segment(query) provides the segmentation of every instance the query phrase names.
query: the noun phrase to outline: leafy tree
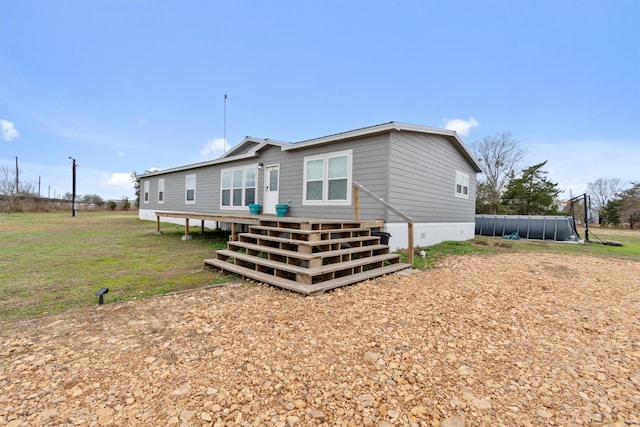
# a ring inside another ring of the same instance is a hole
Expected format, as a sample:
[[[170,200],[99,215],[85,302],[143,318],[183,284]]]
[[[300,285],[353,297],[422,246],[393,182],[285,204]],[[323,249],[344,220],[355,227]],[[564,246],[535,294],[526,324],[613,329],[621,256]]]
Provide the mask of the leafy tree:
[[[492,194],[488,184],[484,181],[478,181],[476,189],[476,213],[481,214],[496,214],[499,206],[491,206],[489,203],[490,194]]]
[[[560,191],[557,187],[557,183],[553,183],[546,178],[547,172],[542,170],[548,161],[545,161],[529,167],[522,170],[522,175],[517,178],[513,174],[510,180],[502,197],[502,204],[506,211],[511,214],[526,215],[544,215],[557,213],[557,197]]]
[[[513,175],[515,170],[519,165],[525,153],[518,140],[509,131],[504,133],[487,136],[472,145],[473,153],[483,170],[484,177],[479,179],[479,185],[485,186],[477,194],[476,200],[479,213],[499,213],[501,196],[506,184]]]
[[[620,196],[621,201],[620,212],[621,218],[625,221],[629,222],[631,229],[634,229],[639,222],[640,224],[640,182],[632,182],[632,187],[622,192]]]
[[[614,198],[616,199],[609,200],[605,206],[601,209],[600,214],[600,218],[603,225],[619,226],[621,222],[621,208],[622,200],[619,198]]]

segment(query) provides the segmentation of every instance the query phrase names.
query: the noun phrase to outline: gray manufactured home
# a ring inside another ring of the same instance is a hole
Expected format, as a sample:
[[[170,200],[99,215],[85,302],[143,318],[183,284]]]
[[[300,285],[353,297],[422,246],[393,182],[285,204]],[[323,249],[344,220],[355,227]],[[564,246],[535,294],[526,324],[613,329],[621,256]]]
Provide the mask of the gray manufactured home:
[[[354,219],[355,207],[361,220],[382,220],[384,231],[390,233],[389,248],[406,248],[410,240],[407,234],[408,224],[398,212],[413,219],[413,244],[424,246],[447,240],[466,240],[474,238],[475,223],[476,174],[481,172],[480,166],[454,131],[394,122],[379,125],[294,143],[287,143],[249,137],[218,159],[139,175],[140,193],[139,218],[161,222],[157,212],[174,215],[161,220],[183,223],[180,214],[213,214],[221,217],[248,216],[250,204],[259,204],[263,216],[276,215],[276,205],[288,205],[288,218],[320,218],[345,221]],[[365,189],[354,201],[354,183]]]

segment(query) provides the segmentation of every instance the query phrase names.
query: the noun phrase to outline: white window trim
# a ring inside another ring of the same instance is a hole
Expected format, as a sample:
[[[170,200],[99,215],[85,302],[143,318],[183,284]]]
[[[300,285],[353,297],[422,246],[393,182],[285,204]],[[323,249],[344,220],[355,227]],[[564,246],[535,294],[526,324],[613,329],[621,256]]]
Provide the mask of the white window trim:
[[[303,181],[302,183],[303,189],[302,205],[315,206],[321,205],[328,206],[340,206],[351,205],[352,191],[352,163],[353,155],[352,150],[345,150],[343,151],[335,152],[318,155],[304,157],[303,162]],[[346,200],[328,200],[328,159],[341,156],[347,156],[347,196]],[[307,163],[314,160],[318,160],[323,159],[323,177],[322,200],[307,200]]]
[[[195,204],[197,199],[196,188],[196,174],[190,174],[185,176],[185,191],[184,196],[185,204]],[[193,178],[193,188],[194,196],[193,200],[187,200],[187,193],[189,189],[187,186],[190,178]]]
[[[166,179],[162,178],[158,180],[158,204],[164,204],[164,202],[166,198],[165,184],[165,180]],[[162,200],[160,197],[161,192],[162,194]]]
[[[150,185],[150,181],[146,180],[145,179],[143,186],[143,202],[144,204],[148,204],[150,202],[149,197]]]
[[[455,197],[467,199],[469,198],[469,175],[465,173],[460,171],[456,171],[455,179],[454,192]],[[458,189],[459,185],[461,188],[459,192]],[[465,191],[466,188],[466,193]]]
[[[247,165],[224,169],[220,171],[220,192],[219,205],[221,210],[242,210],[248,212],[249,210],[248,205],[245,206],[246,188],[255,188],[255,194],[254,203],[258,203],[259,199],[259,168],[257,163],[255,164]],[[242,170],[242,197],[241,206],[237,206],[233,205],[233,171]],[[223,205],[223,196],[222,177],[225,172],[229,172],[231,174],[230,179],[231,187],[227,189],[230,190],[230,201],[231,205],[227,206]],[[245,187],[247,169],[255,169],[255,182],[254,187]]]

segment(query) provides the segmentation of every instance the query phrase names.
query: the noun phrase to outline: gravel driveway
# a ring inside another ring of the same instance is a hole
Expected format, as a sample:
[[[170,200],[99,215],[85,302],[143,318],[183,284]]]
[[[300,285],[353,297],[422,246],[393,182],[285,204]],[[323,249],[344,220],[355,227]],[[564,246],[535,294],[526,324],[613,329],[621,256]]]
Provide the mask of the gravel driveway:
[[[383,426],[640,425],[640,262],[560,255],[526,254],[478,255],[448,258],[435,269],[408,275],[392,275],[309,298],[263,285],[240,284],[69,311],[62,314],[5,322],[0,333],[0,424],[11,426],[71,425],[282,426],[326,425]]]

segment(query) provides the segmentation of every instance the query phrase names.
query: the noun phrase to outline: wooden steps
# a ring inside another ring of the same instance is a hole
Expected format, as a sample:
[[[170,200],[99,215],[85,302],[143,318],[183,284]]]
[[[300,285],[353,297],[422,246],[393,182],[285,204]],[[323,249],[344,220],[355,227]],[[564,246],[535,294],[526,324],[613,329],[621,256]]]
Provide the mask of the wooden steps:
[[[284,218],[260,220],[259,224],[250,226],[248,233],[238,233],[238,241],[229,241],[227,249],[216,251],[215,258],[204,260],[205,265],[248,278],[308,295],[351,284],[404,269],[411,265],[400,263],[399,255],[389,253],[389,247],[380,243],[380,237],[371,235],[371,230],[357,222],[330,221],[318,220],[301,221]]]

